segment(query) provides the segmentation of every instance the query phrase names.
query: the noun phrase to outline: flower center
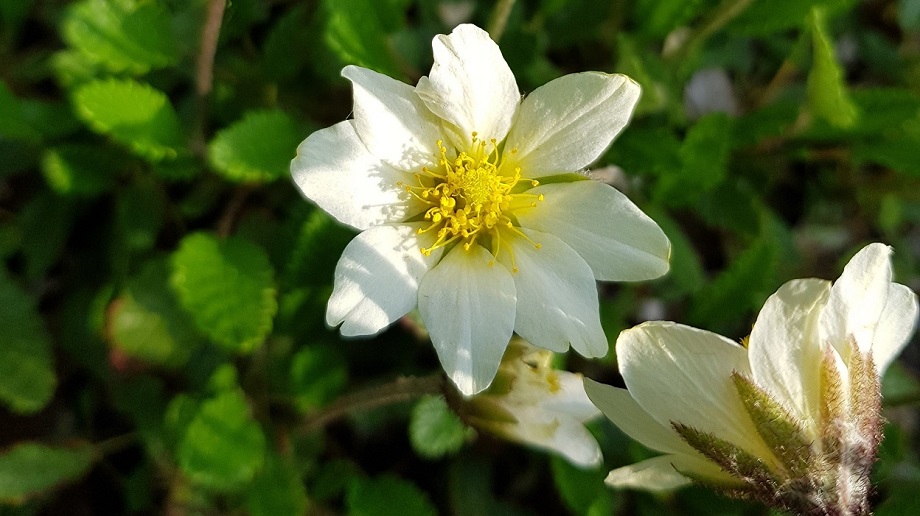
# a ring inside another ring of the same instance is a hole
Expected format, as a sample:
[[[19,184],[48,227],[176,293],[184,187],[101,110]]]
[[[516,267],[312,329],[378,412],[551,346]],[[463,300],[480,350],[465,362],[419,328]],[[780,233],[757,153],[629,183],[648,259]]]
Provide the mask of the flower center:
[[[437,231],[437,240],[429,247],[420,249],[427,256],[436,249],[461,240],[466,251],[482,236],[490,236],[494,256],[501,250],[501,230],[511,231],[531,241],[514,224],[509,215],[515,209],[523,206],[536,207],[536,200],[543,201],[543,195],[511,193],[520,180],[529,181],[533,187],[540,182],[522,178],[520,168],[516,167],[513,171],[504,171],[496,139],[482,140],[474,131],[471,146],[468,152],[461,152],[453,159],[449,158],[447,149],[440,139],[437,144],[439,150],[438,165],[434,171],[424,166],[417,175],[418,186],[398,185],[431,207],[424,214],[424,219],[432,221],[429,227],[417,230],[419,234],[431,231]],[[517,153],[517,149],[510,149],[511,154]],[[533,243],[539,249],[541,244]]]

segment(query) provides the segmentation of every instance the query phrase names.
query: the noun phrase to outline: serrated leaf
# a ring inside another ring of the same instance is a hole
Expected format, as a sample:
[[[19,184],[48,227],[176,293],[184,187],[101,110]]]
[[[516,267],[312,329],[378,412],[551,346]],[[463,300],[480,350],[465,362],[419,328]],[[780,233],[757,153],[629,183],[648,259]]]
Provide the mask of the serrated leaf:
[[[123,72],[142,74],[154,69],[170,66],[178,61],[178,47],[172,31],[170,15],[156,2],[129,0],[82,0],[68,10],[62,23],[61,34],[66,42],[93,62],[100,63],[112,72]]]
[[[347,364],[341,353],[332,347],[326,346],[313,345],[302,349],[292,356],[290,360],[291,365],[289,373],[292,391],[297,405],[300,411],[307,412],[322,407],[342,391],[347,382],[348,375]]]
[[[259,346],[272,329],[272,321],[277,310],[276,291],[274,284],[274,271],[264,250],[248,241],[236,238],[219,241],[211,235],[199,233],[186,236],[173,256],[171,283],[186,310],[191,314],[198,327],[215,342],[232,351],[247,353]]]
[[[284,275],[286,284],[324,285],[328,283],[328,279],[333,271],[341,252],[353,237],[353,233],[339,224],[326,213],[315,208],[301,225],[296,237],[294,246],[285,262],[285,268]]]
[[[396,0],[325,0],[324,5],[328,13],[328,19],[324,33],[324,39],[327,45],[344,63],[362,66],[393,77],[402,76],[401,71],[390,49],[387,35],[396,31],[400,12],[404,7],[403,2]]]
[[[604,482],[607,472],[604,468],[596,468],[592,470],[579,468],[559,457],[553,456],[551,460],[551,468],[554,482],[557,490],[568,508],[575,514],[587,515],[599,511],[599,514],[612,514],[614,510],[614,492],[607,488]]]
[[[813,60],[812,67],[808,75],[807,88],[809,105],[813,114],[835,126],[843,128],[853,126],[857,119],[857,109],[849,97],[843,77],[843,72],[835,57],[833,45],[826,32],[823,11],[816,8],[811,11],[810,28],[812,34]]]
[[[190,480],[204,487],[220,491],[232,490],[252,480],[264,463],[265,438],[261,429],[250,413],[247,401],[240,390],[223,393],[202,403],[185,431],[178,448],[177,455],[181,470]]]
[[[4,269],[0,268],[0,342],[0,401],[15,412],[28,414],[41,410],[52,397],[56,383],[50,338],[42,320],[35,308],[33,300],[15,285]]]
[[[253,481],[247,495],[246,506],[252,516],[299,516],[305,514],[307,507],[307,495],[303,482],[292,465],[273,453],[269,453],[266,457],[265,466]]]
[[[0,455],[0,503],[20,503],[29,497],[52,489],[60,485],[77,479],[82,476],[89,470],[96,458],[96,452],[92,446],[84,445],[73,447],[53,447],[37,443],[20,443]]]
[[[219,132],[209,146],[208,156],[211,164],[217,172],[229,180],[239,182],[267,182],[288,176],[291,160],[302,137],[293,121],[282,111],[253,111],[247,113],[242,120]]]
[[[160,260],[147,265],[138,277],[130,281],[125,291],[112,304],[107,312],[107,336],[110,344],[131,356],[144,361],[175,367],[180,366],[186,362],[192,350],[200,340],[191,321],[181,308],[168,283],[169,271],[168,265]]]
[[[95,131],[109,136],[133,150],[136,154],[153,161],[178,157],[183,145],[183,136],[178,117],[167,96],[162,92],[146,84],[131,80],[106,79],[92,81],[78,88],[74,96],[74,103],[77,115]]]
[[[359,478],[352,481],[346,497],[346,504],[348,508],[348,514],[352,516],[388,516],[393,514],[394,509],[398,508],[398,513],[402,516],[435,516],[437,512],[427,495],[412,483],[397,477],[389,475],[383,475],[373,479],[363,479]]]
[[[448,405],[442,396],[426,396],[415,405],[409,427],[410,442],[417,453],[423,457],[433,459],[454,453],[460,449],[469,435],[470,431]]]
[[[42,158],[41,169],[46,181],[51,188],[60,194],[84,197],[92,197],[98,195],[111,187],[124,165],[117,155],[109,150],[97,146],[73,144],[75,145],[63,145],[46,150]]]

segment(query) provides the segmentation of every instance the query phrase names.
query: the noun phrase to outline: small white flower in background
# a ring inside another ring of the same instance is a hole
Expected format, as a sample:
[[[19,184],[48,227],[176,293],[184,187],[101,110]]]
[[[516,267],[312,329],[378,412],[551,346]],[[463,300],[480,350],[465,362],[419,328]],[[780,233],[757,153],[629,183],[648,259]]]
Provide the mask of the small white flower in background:
[[[341,73],[354,84],[354,118],[313,133],[300,145],[291,166],[292,175],[305,196],[341,222],[362,231],[346,248],[335,270],[334,289],[327,308],[327,323],[348,336],[375,334],[417,306],[448,376],[466,396],[488,388],[513,331],[540,347],[563,353],[570,345],[587,357],[605,356],[609,346],[600,325],[595,280],[637,281],[659,277],[668,270],[670,243],[659,227],[616,189],[574,174],[598,159],[628,121],[639,95],[639,87],[627,77],[594,72],[570,74],[544,85],[523,99],[498,47],[483,30],[471,25],[460,25],[449,35],[434,38],[434,65],[428,77],[423,77],[415,88],[364,68],[348,66]]]
[[[487,431],[509,440],[531,445],[559,454],[575,465],[585,467],[597,466],[603,458],[597,441],[583,424],[601,414],[586,395],[581,375],[551,368],[552,352],[534,347],[517,337],[509,343],[494,382],[488,390],[463,402],[461,412],[466,423],[480,430]]]
[[[907,287],[891,282],[890,247],[872,243],[853,257],[836,283],[815,279],[790,280],[766,301],[744,346],[716,334],[669,322],[649,322],[620,333],[616,347],[619,366],[628,391],[585,380],[586,391],[593,402],[627,435],[664,455],[611,471],[606,481],[613,486],[653,490],[672,489],[695,481],[713,487],[729,495],[759,500],[774,507],[802,514],[868,514],[869,477],[881,437],[880,376],[905,345],[914,331],[918,312],[917,296]]]

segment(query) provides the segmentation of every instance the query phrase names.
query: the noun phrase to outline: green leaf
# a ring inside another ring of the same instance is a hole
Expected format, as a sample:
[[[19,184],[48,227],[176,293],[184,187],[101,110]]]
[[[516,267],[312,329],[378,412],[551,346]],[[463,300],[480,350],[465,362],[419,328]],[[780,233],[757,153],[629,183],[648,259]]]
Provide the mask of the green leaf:
[[[267,182],[288,176],[290,167],[290,162],[302,137],[296,125],[286,114],[280,111],[251,111],[246,114],[242,120],[219,132],[210,144],[208,153],[210,162],[216,171],[229,180],[239,182]]]
[[[166,201],[162,187],[148,176],[142,178],[136,182],[119,190],[116,200],[116,218],[119,235],[128,250],[138,252],[150,250],[156,243],[157,238],[164,221]]]
[[[172,31],[170,15],[156,2],[132,0],[82,0],[68,10],[62,23],[61,33],[65,41],[91,61],[102,65],[112,72],[126,72],[134,74],[144,74],[150,70],[170,66],[178,61],[178,47]]]
[[[646,213],[656,221],[668,237],[671,243],[671,251],[670,270],[664,281],[672,283],[673,287],[663,290],[668,297],[684,295],[697,292],[705,283],[705,276],[700,259],[692,243],[678,223],[664,211],[656,207],[645,207]]]
[[[300,411],[305,412],[312,411],[325,405],[341,392],[347,382],[348,375],[347,364],[340,351],[330,346],[312,345],[300,350],[290,358],[290,381],[296,403]]]
[[[36,141],[40,140],[40,134],[29,122],[22,108],[20,100],[16,98],[3,82],[0,82],[0,123],[0,137],[19,140]]]
[[[824,11],[816,8],[812,10],[810,21],[813,44],[813,64],[808,76],[807,87],[809,105],[813,114],[835,126],[843,128],[853,126],[857,119],[857,109],[849,97],[843,77],[843,73],[834,54],[834,47],[826,32]]]
[[[457,452],[471,434],[471,429],[466,427],[441,396],[426,396],[415,405],[409,427],[409,437],[413,447],[420,456],[431,459],[439,458]]]
[[[0,455],[0,502],[17,504],[22,502],[29,497],[52,489],[61,484],[73,481],[86,474],[96,459],[95,449],[89,445],[82,445],[74,447],[53,447],[35,443],[20,443]]]
[[[41,410],[51,399],[56,383],[50,338],[42,320],[35,307],[32,299],[15,285],[4,269],[0,268],[0,342],[0,400],[15,412],[28,414]]]
[[[638,0],[633,3],[631,11],[631,18],[642,28],[642,32],[650,36],[663,38],[676,28],[686,24],[701,13],[707,5],[707,0]]]
[[[682,168],[662,175],[655,191],[656,197],[672,206],[683,206],[694,202],[700,195],[717,187],[726,178],[731,139],[731,121],[725,113],[711,113],[701,118],[689,129],[679,152]]]
[[[298,516],[306,513],[307,505],[307,494],[302,480],[290,463],[270,452],[266,457],[265,466],[253,481],[247,495],[246,506],[252,516]]]
[[[390,475],[383,475],[373,479],[356,479],[350,484],[346,499],[346,504],[348,508],[348,514],[352,516],[388,516],[393,514],[396,509],[401,516],[435,516],[437,511],[425,493],[413,484],[400,478]]]
[[[78,88],[74,96],[75,109],[79,117],[95,131],[107,135],[127,146],[140,156],[154,161],[177,157],[184,144],[179,119],[167,96],[162,92],[146,84],[130,80],[106,79],[92,81]]]
[[[219,395],[202,403],[181,439],[177,453],[180,468],[192,481],[204,487],[219,491],[233,490],[252,480],[263,464],[265,449],[265,438],[261,429],[250,413],[247,401],[241,391],[233,390]]]
[[[29,235],[22,241],[22,249],[26,262],[26,279],[33,280],[40,278],[60,258],[68,239],[73,221],[73,208],[68,199],[59,197],[46,191],[36,196],[20,211],[17,222],[23,235]]]
[[[324,38],[327,45],[344,63],[362,66],[393,77],[398,77],[402,75],[397,62],[390,49],[389,35],[399,29],[403,22],[404,0],[325,0],[324,5],[328,13],[328,19],[324,33]]]
[[[354,235],[353,231],[348,230],[323,211],[315,208],[309,214],[296,235],[294,246],[285,262],[284,283],[291,285],[325,285],[333,272],[341,252]]]
[[[577,468],[567,461],[553,455],[551,459],[551,468],[554,482],[558,491],[566,505],[574,514],[614,514],[614,493],[603,483],[608,471],[603,468],[587,469]]]
[[[111,188],[125,164],[117,154],[108,149],[93,145],[65,144],[45,151],[41,164],[42,172],[49,186],[59,194],[83,197],[94,197]]]
[[[169,265],[162,261],[156,261],[147,265],[138,277],[130,281],[124,293],[114,301],[107,312],[107,335],[111,344],[125,353],[140,360],[173,367],[180,366],[187,361],[191,351],[200,341],[192,322],[184,311],[178,306],[178,302],[168,284]]]
[[[309,23],[309,14],[305,4],[296,5],[277,21],[267,36],[263,48],[263,56],[261,62],[264,72],[268,77],[277,80],[289,79],[295,76],[305,68],[309,61],[309,53],[298,51],[292,52],[292,49],[308,49],[314,36],[304,29]]]
[[[259,346],[272,329],[272,321],[277,310],[276,291],[274,284],[274,271],[264,250],[248,241],[236,238],[219,241],[211,235],[199,233],[186,236],[173,256],[171,283],[186,310],[191,314],[199,328],[215,342],[229,350],[247,354]]]
[[[812,8],[821,7],[835,12],[847,8],[854,3],[854,0],[755,0],[744,11],[727,26],[728,31],[751,36],[763,36],[793,28],[805,26]]]

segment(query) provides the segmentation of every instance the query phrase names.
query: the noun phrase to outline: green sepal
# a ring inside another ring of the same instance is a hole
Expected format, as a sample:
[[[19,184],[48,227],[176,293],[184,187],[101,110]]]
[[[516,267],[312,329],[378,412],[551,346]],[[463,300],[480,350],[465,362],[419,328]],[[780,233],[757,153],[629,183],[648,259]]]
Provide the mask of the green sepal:
[[[735,387],[746,410],[762,438],[793,476],[799,476],[807,472],[813,459],[810,445],[800,425],[790,413],[768,393],[739,372],[733,372],[732,377]]]
[[[684,424],[672,421],[672,427],[689,445],[722,468],[726,472],[738,478],[758,491],[769,491],[776,492],[779,483],[776,477],[764,461],[739,447],[710,433],[704,432]]]
[[[871,353],[862,353],[855,349],[855,345],[849,361],[850,416],[857,429],[858,435],[856,439],[848,439],[848,452],[844,459],[852,470],[863,476],[868,477],[877,458],[878,447],[882,439],[881,394],[881,385]]]

